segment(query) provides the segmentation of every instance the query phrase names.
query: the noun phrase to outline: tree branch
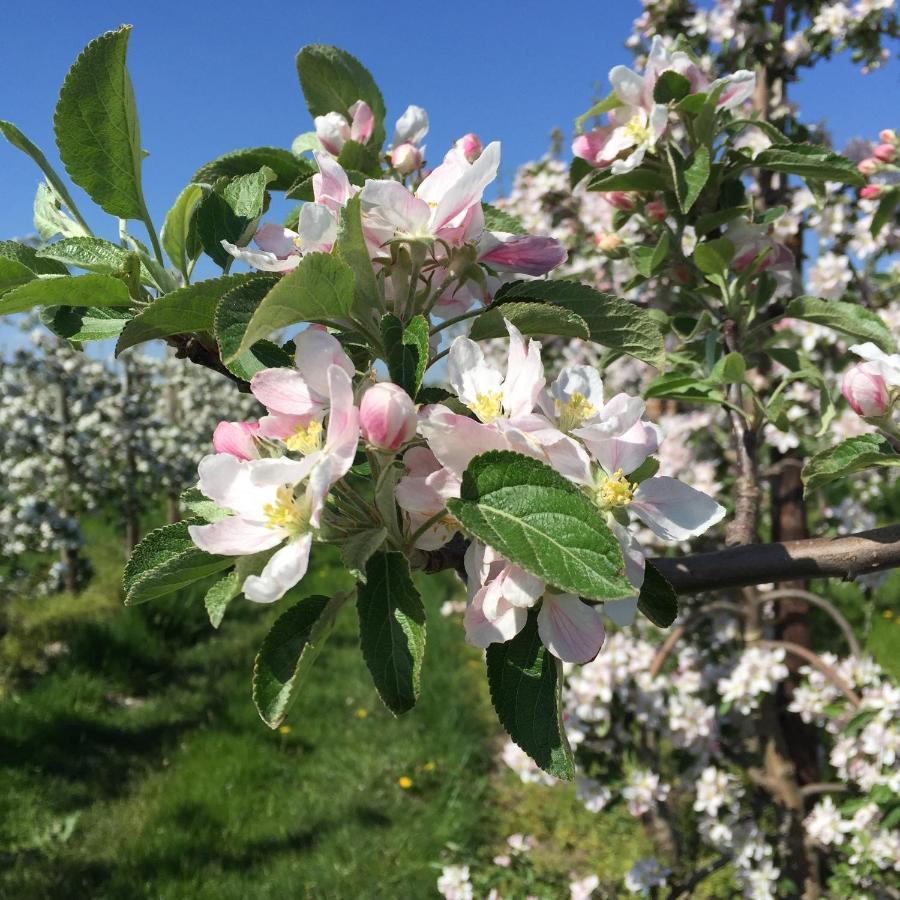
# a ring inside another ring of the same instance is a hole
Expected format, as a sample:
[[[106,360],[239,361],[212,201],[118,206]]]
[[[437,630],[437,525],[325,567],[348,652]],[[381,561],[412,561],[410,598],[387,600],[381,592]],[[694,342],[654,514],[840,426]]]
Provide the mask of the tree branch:
[[[238,377],[223,365],[217,352],[209,349],[193,336],[188,334],[180,334],[169,337],[168,342],[175,350],[175,358],[183,358],[223,375],[237,385],[239,391],[243,393],[249,393],[250,389],[249,383]]]

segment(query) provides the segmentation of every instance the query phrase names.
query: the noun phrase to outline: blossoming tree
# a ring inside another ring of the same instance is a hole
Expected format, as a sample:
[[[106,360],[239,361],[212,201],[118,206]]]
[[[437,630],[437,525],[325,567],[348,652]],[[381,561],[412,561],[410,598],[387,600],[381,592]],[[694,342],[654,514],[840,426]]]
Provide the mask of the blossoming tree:
[[[47,327],[71,341],[116,337],[118,352],[157,338],[251,393],[267,413],[254,421],[222,421],[211,436],[213,452],[200,459],[198,484],[182,498],[190,518],[154,532],[140,543],[124,572],[125,603],[148,602],[195,581],[210,581],[207,606],[217,622],[235,597],[270,604],[298,592],[262,643],[251,688],[260,715],[272,728],[281,724],[341,610],[355,598],[362,651],[381,699],[397,715],[415,706],[426,652],[426,610],[413,575],[455,567],[467,581],[466,638],[484,649],[494,708],[516,745],[550,776],[573,779],[573,754],[563,721],[562,666],[599,660],[609,622],[624,628],[639,614],[664,629],[675,621],[680,594],[810,577],[869,573],[900,563],[899,528],[843,538],[755,546],[759,507],[757,449],[765,427],[784,424],[778,398],[796,381],[822,393],[825,434],[829,389],[818,369],[782,344],[777,324],[787,317],[849,335],[863,363],[844,388],[870,426],[866,436],[824,449],[804,470],[810,490],[865,468],[897,466],[897,339],[870,304],[802,295],[779,274],[793,266],[793,252],[771,233],[779,214],[747,190],[748,179],[800,178],[821,198],[826,183],[863,187],[867,181],[853,162],[817,144],[791,139],[766,118],[744,112],[760,81],[750,68],[712,77],[686,47],[654,41],[644,70],[613,69],[613,92],[583,119],[609,114],[611,122],[578,137],[572,180],[618,197],[657,225],[653,242],[630,248],[629,294],[670,271],[672,303],[654,307],[573,280],[545,278],[566,260],[566,247],[483,200],[500,164],[500,145],[465,135],[428,171],[424,160],[425,112],[411,105],[399,119],[387,149],[385,104],[370,74],[354,57],[330,46],[302,49],[296,65],[315,128],[286,149],[257,147],[221,155],[195,173],[156,232],[141,190],[142,146],[125,60],[129,30],[123,27],[90,43],[66,77],[54,119],[60,156],[71,179],[121,224],[118,245],[93,236],[47,157],[10,123],[0,123],[5,137],[36,160],[46,177],[35,203],[42,237],[62,236],[36,252],[9,243],[0,262],[0,314],[42,307]],[[647,401],[705,402],[726,412],[734,441],[735,490],[716,499],[659,465],[665,435],[648,414]],[[602,366],[612,374],[619,358],[633,358],[659,371],[645,396],[608,389],[614,380],[584,361],[547,370],[541,344],[560,338],[602,348]],[[357,583],[354,593],[303,597],[302,582],[317,544],[337,544]],[[728,549],[695,555],[649,554],[645,539],[677,549],[725,520]],[[273,191],[300,202],[283,225],[264,219]],[[769,393],[753,377],[773,359],[788,370]],[[754,155],[736,139],[752,124],[772,142]],[[202,253],[223,270],[218,278],[191,280]],[[150,248],[128,231],[131,221],[144,222]],[[633,800],[660,790],[634,780]],[[254,271],[231,273],[236,259]]]

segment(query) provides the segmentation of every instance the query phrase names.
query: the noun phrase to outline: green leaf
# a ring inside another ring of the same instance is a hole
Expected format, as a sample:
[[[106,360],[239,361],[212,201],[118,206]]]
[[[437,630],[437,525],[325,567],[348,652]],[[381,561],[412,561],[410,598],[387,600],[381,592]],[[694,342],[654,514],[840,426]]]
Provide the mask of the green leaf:
[[[647,619],[660,628],[668,628],[674,621],[678,613],[677,595],[673,587],[651,562],[645,561],[644,579],[640,592],[638,602],[638,609]]]
[[[624,574],[624,562],[619,544],[606,523],[605,514],[577,487],[542,462],[510,451],[491,451],[474,458],[465,471],[459,499],[448,500],[448,508],[468,533],[551,585],[591,599],[610,599],[628,596],[634,591]]]
[[[41,308],[40,315],[42,323],[55,334],[75,344],[116,338],[130,321],[129,311],[119,308],[101,308],[97,307],[79,308],[68,306],[50,306]]]
[[[347,597],[342,594],[329,599],[323,596],[311,596],[299,601],[280,616],[265,637],[255,661],[252,686],[253,701],[263,721],[271,728],[277,728],[281,724],[294,700],[303,678],[311,668],[333,629],[337,614]]]
[[[137,546],[126,564],[123,575],[126,605],[135,605],[174,592],[187,585],[234,565],[234,558],[209,554],[196,547],[190,539],[188,527],[193,524],[203,524],[201,519],[189,519],[151,531]]]
[[[699,237],[703,237],[711,231],[743,215],[747,215],[747,208],[742,206],[738,206],[699,216],[694,225],[696,233]]]
[[[387,535],[387,530],[383,527],[361,529],[349,535],[341,540],[340,550],[343,563],[357,579],[363,581],[366,577],[366,566],[369,560],[376,551],[380,549]]]
[[[219,521],[230,513],[218,506],[214,501],[209,500],[196,486],[183,491],[179,498],[179,504],[189,517],[201,520],[206,523]]]
[[[117,345],[116,355],[133,346],[155,339],[163,339],[175,334],[213,331],[216,306],[224,295],[237,286],[256,280],[270,287],[275,279],[269,276],[249,274],[227,275],[196,282],[160,297],[134,317],[125,328]]]
[[[900,467],[900,453],[896,452],[886,438],[878,434],[866,434],[849,439],[810,458],[804,466],[801,475],[806,493],[816,490],[829,483],[860,471],[875,467]]]
[[[700,243],[695,248],[693,254],[693,260],[699,270],[705,274],[713,275],[727,272],[735,253],[734,243],[725,238],[718,238]]]
[[[531,757],[537,765],[555,777],[569,781],[574,780],[574,763],[563,725],[561,700],[562,668],[558,660],[543,647],[538,634],[536,610],[529,610],[526,626],[510,642],[489,644],[486,655],[488,679],[492,703],[504,728],[515,743]]]
[[[668,373],[657,377],[652,380],[644,392],[645,399],[660,398],[706,403],[720,403],[725,399],[722,393],[717,390],[711,385],[692,376],[675,373]]]
[[[485,230],[504,232],[520,235],[527,235],[528,231],[518,217],[487,203],[482,203],[482,208],[485,220]]]
[[[613,350],[631,355],[653,366],[662,367],[665,357],[663,336],[657,324],[648,312],[627,301],[608,294],[601,293],[590,287],[576,282],[561,280],[555,281],[516,281],[503,286],[497,293],[492,307],[518,300],[542,301],[564,307],[579,316],[588,326],[590,339]]]
[[[50,164],[41,150],[34,144],[11,122],[0,120],[0,133],[14,146],[26,154],[37,164],[49,183],[49,187],[43,186],[48,194],[55,194],[68,208],[76,218],[79,226],[86,234],[89,230],[79,214],[72,198],[65,184]],[[42,238],[46,239],[52,235],[47,235],[41,232]]]
[[[66,237],[85,236],[90,235],[89,228],[81,225],[68,215],[63,208],[63,202],[58,193],[44,181],[38,184],[33,207],[33,221],[35,229],[42,240],[47,241],[58,235]]]
[[[278,281],[278,276],[254,276],[229,289],[220,299],[215,310],[215,332],[222,361],[230,371],[242,380],[249,381],[257,372],[267,368],[290,366],[294,363],[291,355],[273,343],[267,340],[256,341],[246,349],[240,350],[241,343],[251,319],[265,297]]]
[[[886,353],[897,353],[897,341],[883,321],[876,313],[862,306],[853,303],[835,300],[828,300],[807,296],[803,296],[790,300],[784,314],[789,317],[800,319],[830,328],[847,336],[873,342]]]
[[[142,151],[139,126],[131,81],[126,66],[127,45],[132,26],[123,26],[100,36],[87,45],[68,72],[54,113],[54,126],[59,153],[68,174],[107,213],[125,219],[141,219],[146,211],[141,186]]]
[[[740,353],[732,352],[718,359],[707,380],[714,384],[730,384],[743,382],[746,371],[746,362]]]
[[[313,322],[348,319],[353,308],[355,284],[353,272],[349,265],[337,257],[322,253],[310,253],[305,255],[297,267],[279,280],[263,299],[249,321],[237,349],[223,355],[223,361],[227,363],[249,348],[258,340],[280,329],[299,322]]]
[[[224,177],[231,178],[256,174],[264,166],[269,168],[276,175],[270,184],[270,189],[278,191],[286,191],[297,179],[310,177],[317,170],[309,161],[300,158],[288,150],[274,147],[256,147],[247,149],[237,150],[223,155],[203,165],[191,178],[191,182],[213,184],[218,179]]]
[[[120,273],[128,267],[131,252],[103,239],[87,236],[65,238],[43,246],[36,252],[39,257],[55,260],[64,264],[95,273],[104,274]],[[142,266],[140,275],[142,283],[153,284],[153,279],[147,269]]]
[[[380,175],[380,167],[378,153],[374,147],[362,144],[353,140],[347,140],[341,149],[337,159],[339,165],[346,171],[356,171],[376,176]]]
[[[488,310],[474,320],[469,336],[473,340],[481,340],[509,336],[503,319],[507,319],[525,335],[554,335],[589,339],[590,333],[587,324],[581,316],[564,307],[548,303],[532,302],[509,302]]]
[[[644,169],[636,169],[632,171],[617,175],[607,170],[599,172],[593,177],[588,186],[588,190],[601,192],[614,191],[659,191],[666,190],[669,186],[664,176],[656,172]]]
[[[358,60],[348,53],[333,46],[315,44],[304,47],[297,56],[296,64],[301,86],[311,116],[326,115],[333,110],[350,119],[349,107],[359,100],[365,101],[373,112],[375,123],[370,142],[373,147],[380,147],[385,137],[384,127],[385,109],[383,98],[370,73]]]
[[[359,615],[361,648],[379,695],[387,707],[397,716],[414,707],[419,694],[421,669],[425,648],[426,628],[424,606],[410,576],[408,562],[402,554],[395,552],[380,552],[370,558],[366,567],[366,582],[358,587],[357,607]]]
[[[862,188],[866,183],[866,179],[857,169],[855,163],[818,145],[790,143],[791,144],[775,144],[761,151],[748,165],[767,169],[773,171],[797,175],[806,179],[810,178],[821,181],[835,181]]]
[[[200,185],[191,183],[184,188],[167,214],[161,232],[161,243],[172,264],[187,278],[188,271],[199,255],[201,249],[196,230],[195,214],[198,206],[203,197],[203,190]]]
[[[324,150],[315,131],[300,133],[292,142],[291,147],[291,151],[294,155],[299,157],[304,153],[315,151],[320,151]]]
[[[222,239],[241,246],[249,239],[266,204],[266,187],[273,173],[267,167],[249,175],[239,176],[231,180],[220,179],[209,193],[200,202],[196,211],[197,234],[206,253],[219,265],[224,268],[234,260],[221,244]]]
[[[358,319],[365,321],[371,320],[374,314],[383,307],[383,302],[364,237],[361,219],[360,199],[358,194],[349,200],[341,212],[337,237],[334,247],[334,253],[350,267],[354,276],[354,311]]]
[[[673,170],[673,177],[676,195],[682,212],[686,213],[690,211],[708,181],[710,173],[710,156],[709,149],[702,145],[696,148],[691,163],[685,169],[682,163],[671,153],[669,157]]]
[[[392,314],[386,314],[381,321],[381,330],[387,364],[391,381],[403,388],[412,398],[416,397],[427,366],[429,350],[429,327],[427,319],[420,315],[415,316],[405,328],[401,320]]]
[[[231,571],[209,588],[204,598],[204,603],[212,628],[218,628],[223,620],[226,611],[229,604],[241,592],[242,582],[236,571]]]
[[[576,118],[575,123],[576,133],[580,134],[583,130],[584,126],[588,120],[619,107],[624,104],[612,90],[604,99],[594,104],[584,113]]]
[[[636,247],[631,252],[632,261],[639,274],[647,279],[657,272],[666,260],[669,250],[670,240],[669,231],[664,231],[655,247]]]
[[[887,189],[882,192],[877,210],[873,216],[870,228],[871,235],[876,238],[884,226],[893,219],[894,212],[900,202],[900,188],[895,187]]]
[[[670,69],[661,73],[654,86],[653,95],[654,102],[664,104],[674,101],[680,101],[689,94],[691,86],[689,79],[676,71]]]
[[[35,279],[36,275],[27,265],[14,259],[0,257],[0,295],[25,284]]]
[[[51,275],[55,274],[68,275],[68,270],[64,265],[54,260],[45,259],[39,256],[33,247],[12,240],[0,241],[0,259],[15,261],[25,266],[33,273],[39,275]]]
[[[81,307],[127,307],[130,303],[128,290],[123,280],[107,275],[90,274],[76,277],[54,276],[35,280],[9,291],[0,298],[0,315],[22,312],[37,306],[51,306],[63,305]]]

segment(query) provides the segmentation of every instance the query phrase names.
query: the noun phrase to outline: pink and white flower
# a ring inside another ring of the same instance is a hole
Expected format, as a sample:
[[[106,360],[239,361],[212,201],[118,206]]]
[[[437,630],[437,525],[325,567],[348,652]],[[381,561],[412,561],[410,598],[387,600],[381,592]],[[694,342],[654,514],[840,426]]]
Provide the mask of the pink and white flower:
[[[398,385],[387,382],[373,384],[364,394],[360,406],[360,421],[363,439],[369,444],[382,449],[396,450],[413,439],[416,433],[417,421],[415,404],[406,392]]]
[[[374,129],[374,117],[371,109],[365,101],[358,99],[349,109],[350,119],[338,112],[331,112],[322,116],[316,116],[314,120],[316,136],[323,147],[331,154],[335,156],[339,155],[345,143],[350,140],[363,144],[367,143]]]
[[[225,453],[229,454],[240,460],[247,460],[259,458],[259,448],[255,439],[259,432],[259,424],[248,422],[235,422],[221,421],[216,427],[213,434],[213,446],[216,454]]]
[[[442,465],[429,448],[420,446],[407,450],[402,460],[407,473],[399,480],[395,492],[396,503],[405,512],[408,522],[407,532],[412,535],[437,516],[446,512],[446,500],[460,496],[461,478]],[[458,529],[456,522],[448,515],[433,522],[420,535],[413,545],[422,550],[435,550],[446,544]]]

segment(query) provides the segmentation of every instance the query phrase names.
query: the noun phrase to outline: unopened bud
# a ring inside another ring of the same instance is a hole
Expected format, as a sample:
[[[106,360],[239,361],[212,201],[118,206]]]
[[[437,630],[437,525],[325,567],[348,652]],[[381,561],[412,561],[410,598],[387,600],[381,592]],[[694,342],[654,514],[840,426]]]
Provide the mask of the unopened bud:
[[[618,235],[610,233],[599,233],[595,239],[596,245],[603,253],[613,253],[619,250],[623,243],[622,239]]]
[[[390,157],[392,166],[402,175],[407,175],[417,170],[422,165],[423,159],[421,150],[413,144],[408,142],[399,145],[391,150]]]
[[[880,168],[880,164],[879,160],[871,157],[864,159],[858,163],[857,168],[860,173],[864,175],[869,176],[876,174]]]
[[[887,143],[882,143],[875,147],[872,155],[878,160],[885,163],[891,163],[896,160],[898,153],[897,149],[893,144]]]
[[[611,191],[603,194],[605,200],[618,210],[630,211],[634,209],[635,203],[634,195],[632,193],[623,191]]]
[[[368,444],[387,450],[396,450],[415,436],[417,424],[416,409],[414,402],[405,391],[396,384],[385,382],[371,386],[363,396],[360,406],[360,422],[363,438]]]
[[[882,186],[874,184],[872,185],[868,185],[859,190],[859,198],[872,200],[878,198],[882,191]]]
[[[850,368],[843,377],[841,389],[844,396],[855,413],[864,418],[879,418],[886,415],[890,407],[890,397],[887,385],[882,375],[868,363],[861,363]]]
[[[658,199],[646,202],[644,209],[647,216],[651,219],[660,223],[664,221],[667,213],[665,201]]]
[[[879,140],[883,143],[897,144],[898,140],[898,136],[894,129],[884,129],[879,132]]]
[[[482,150],[482,145],[478,136],[473,133],[468,133],[456,141],[455,146],[464,156],[469,163],[472,163],[480,157]]]

